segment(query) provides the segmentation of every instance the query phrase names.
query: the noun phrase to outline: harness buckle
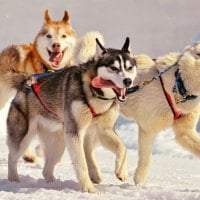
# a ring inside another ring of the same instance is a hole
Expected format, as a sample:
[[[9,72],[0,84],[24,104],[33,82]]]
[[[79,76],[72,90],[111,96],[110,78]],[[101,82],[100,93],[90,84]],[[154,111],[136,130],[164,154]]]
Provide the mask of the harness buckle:
[[[26,79],[26,84],[30,87],[35,83],[37,82],[34,76],[29,76],[27,80]]]

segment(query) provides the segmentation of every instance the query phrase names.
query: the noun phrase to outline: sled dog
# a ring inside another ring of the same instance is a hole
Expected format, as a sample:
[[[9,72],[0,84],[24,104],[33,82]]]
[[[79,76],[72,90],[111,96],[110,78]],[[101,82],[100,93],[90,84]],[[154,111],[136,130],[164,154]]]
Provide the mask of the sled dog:
[[[98,191],[91,182],[99,182],[99,171],[93,156],[92,150],[94,145],[101,143],[116,154],[116,164],[115,173],[119,179],[123,179],[126,175],[126,148],[113,130],[114,125],[117,119],[119,110],[118,101],[122,102],[126,101],[126,92],[127,88],[131,87],[136,76],[136,65],[135,61],[132,57],[129,48],[129,39],[127,38],[121,50],[111,49],[104,48],[97,38],[97,48],[95,56],[86,63],[79,66],[73,66],[51,74],[42,76],[33,82],[32,86],[28,87],[26,82],[23,84],[25,77],[20,82],[16,96],[12,101],[7,120],[8,134],[8,138],[7,142],[9,150],[8,161],[8,179],[11,181],[19,181],[17,169],[17,161],[23,153],[36,133],[40,139],[44,149],[45,163],[43,174],[44,178],[49,182],[54,180],[53,170],[56,164],[60,159],[66,146],[69,152],[74,168],[76,174],[81,186],[82,191],[94,193]]]
[[[0,95],[1,93],[0,102],[0,108],[2,108],[11,96],[16,93],[12,86],[13,82],[12,83],[13,78],[17,78],[17,73],[21,72],[31,74],[37,73],[41,73],[45,72],[49,70],[54,71],[69,65],[71,64],[72,55],[76,40],[75,34],[70,24],[70,20],[67,11],[65,11],[63,19],[60,21],[52,21],[49,16],[47,9],[44,15],[44,23],[40,31],[37,35],[35,39],[33,44],[11,46],[3,50],[0,54]]]
[[[42,73],[49,71],[55,71],[72,64],[72,57],[73,51],[76,41],[75,33],[72,28],[70,22],[69,16],[66,10],[64,13],[63,19],[59,21],[54,21],[50,19],[47,9],[44,15],[44,23],[40,31],[37,35],[32,45],[31,44],[11,46],[3,50],[0,54],[0,109],[2,108],[9,99],[9,98],[13,97],[16,91],[14,87],[11,86],[15,83],[14,79],[18,79],[18,74],[22,72],[27,74]],[[28,161],[33,162],[35,158],[31,153],[31,151],[27,150],[24,159]]]
[[[199,42],[187,47],[182,53],[171,53],[157,59],[155,64],[152,68],[144,70],[138,70],[138,74],[134,84],[138,84],[151,79],[158,74],[158,70],[160,71],[167,70],[161,77],[161,79],[154,80],[135,93],[129,94],[127,100],[124,104],[120,104],[120,108],[121,112],[126,118],[135,120],[138,124],[139,128],[139,137],[138,135],[139,149],[138,156],[139,158],[137,167],[135,172],[134,179],[135,184],[138,185],[144,184],[146,181],[151,159],[153,142],[157,134],[161,131],[170,127],[172,127],[175,135],[175,139],[178,144],[200,158],[200,137],[196,130],[196,126],[199,118],[200,110],[200,44]]]
[[[127,94],[128,97],[125,103],[120,103],[120,113],[128,119],[136,121],[139,127],[139,134],[138,138],[139,148],[138,156],[139,158],[134,177],[134,181],[136,185],[143,185],[146,181],[151,159],[153,142],[157,134],[161,131],[170,127],[172,127],[175,134],[176,142],[184,148],[200,158],[200,137],[196,130],[196,126],[199,118],[200,110],[200,42],[198,42],[185,48],[185,50],[181,53],[170,53],[164,56],[160,57],[154,61],[149,56],[141,54],[139,55],[134,55],[137,66],[137,75],[133,86],[140,86],[138,91]],[[79,62],[88,60],[92,56],[93,49],[88,49],[80,46],[79,53],[76,55]],[[159,77],[158,73],[162,73],[161,80]],[[152,77],[157,77],[157,79],[153,81]],[[148,82],[150,83],[143,86],[142,85]],[[162,74],[163,71],[167,71],[166,72]]]

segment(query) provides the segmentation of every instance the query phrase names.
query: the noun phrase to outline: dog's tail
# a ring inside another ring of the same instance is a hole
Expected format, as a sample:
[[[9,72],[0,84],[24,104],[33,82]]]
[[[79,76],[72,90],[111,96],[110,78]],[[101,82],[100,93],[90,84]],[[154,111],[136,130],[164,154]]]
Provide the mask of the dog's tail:
[[[85,34],[85,35],[78,40],[76,46],[74,50],[73,57],[74,62],[76,65],[87,62],[88,61],[94,57],[96,50],[96,39],[97,37],[100,42],[100,43],[104,45],[104,39],[102,34],[98,32],[92,31]]]
[[[25,83],[28,83],[31,78],[31,76],[24,73],[18,72],[7,72],[2,78],[8,85],[9,83],[9,85],[12,89],[16,89],[17,90],[21,88]]]
[[[98,32],[92,31],[87,33],[78,40],[76,46],[74,50],[73,56],[74,64],[78,65],[79,64],[84,63],[88,61],[94,57],[96,50],[96,38],[98,38],[98,39],[102,45],[105,45],[104,40],[104,38],[102,34]],[[142,54],[134,56],[136,60],[137,64],[137,66],[141,69],[146,69],[152,67],[155,63],[150,57],[144,54]]]
[[[0,81],[6,86],[11,88],[16,89],[20,88],[22,84],[28,77],[28,75],[22,72],[19,72],[19,69],[16,68],[20,65],[20,53],[18,47],[13,45],[3,50],[0,54]]]
[[[155,65],[155,63],[153,59],[147,55],[145,54],[140,54],[138,55],[134,55],[134,57],[135,57],[138,69],[148,69]]]
[[[20,62],[20,53],[18,49],[18,46],[13,45],[11,46],[10,46],[4,49],[0,54],[0,68],[1,74],[4,74],[8,72],[9,71],[17,71],[17,68]]]
[[[156,61],[156,67],[159,69],[165,69],[165,68],[175,64],[177,62],[180,55],[180,53],[176,52],[172,52],[170,53],[165,55],[157,58]]]

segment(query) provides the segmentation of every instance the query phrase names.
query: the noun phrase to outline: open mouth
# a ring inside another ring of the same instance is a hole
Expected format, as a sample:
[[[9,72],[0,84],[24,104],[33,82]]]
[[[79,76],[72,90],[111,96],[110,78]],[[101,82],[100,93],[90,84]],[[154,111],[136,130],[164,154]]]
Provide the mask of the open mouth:
[[[63,57],[65,53],[66,49],[65,49],[62,51],[51,51],[48,49],[47,49],[49,56],[49,60],[52,64],[54,67],[60,67]]]
[[[112,88],[116,94],[119,101],[121,102],[125,102],[127,98],[126,94],[127,88],[120,88],[113,83],[113,82],[109,80],[105,80],[100,77],[99,78],[98,76],[94,78],[91,83],[93,87],[98,88]]]

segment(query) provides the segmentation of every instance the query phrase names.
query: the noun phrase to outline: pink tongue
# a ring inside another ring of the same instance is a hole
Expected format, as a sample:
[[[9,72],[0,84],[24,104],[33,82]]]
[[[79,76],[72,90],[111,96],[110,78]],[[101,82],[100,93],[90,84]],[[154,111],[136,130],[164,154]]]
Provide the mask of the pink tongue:
[[[62,58],[62,53],[60,52],[51,52],[51,54],[49,60],[52,62],[60,62]]]
[[[102,78],[97,76],[97,77],[94,78],[91,83],[93,87],[98,88],[113,88],[119,95],[119,97],[121,101],[125,101],[126,99],[126,88],[120,88],[115,85],[112,81],[102,79]]]
[[[100,77],[99,78],[98,76],[94,78],[91,83],[93,87],[98,88],[115,88],[116,87],[114,83],[113,85],[113,82],[108,80],[105,80]]]

